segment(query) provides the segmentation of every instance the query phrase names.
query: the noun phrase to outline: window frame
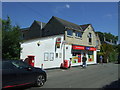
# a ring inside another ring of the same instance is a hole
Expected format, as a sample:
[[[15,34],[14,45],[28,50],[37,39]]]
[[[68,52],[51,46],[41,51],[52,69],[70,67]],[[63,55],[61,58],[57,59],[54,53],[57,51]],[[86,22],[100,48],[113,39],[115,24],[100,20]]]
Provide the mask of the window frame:
[[[54,53],[52,51],[50,54],[50,61],[54,61]],[[52,58],[53,56],[53,60]],[[51,56],[52,56],[52,57],[51,58]]]
[[[66,32],[67,32],[67,36],[73,37],[73,30],[67,29]],[[71,34],[68,33],[68,31],[71,31]]]
[[[49,59],[49,54],[50,53],[46,52],[44,54],[44,61],[48,61]],[[47,55],[47,56],[46,57],[46,55]],[[47,58],[47,59],[46,60],[46,58]]]
[[[82,33],[78,31],[75,31],[75,37],[77,38],[81,38],[82,37]],[[78,34],[79,33],[81,34]],[[79,37],[79,35],[80,35],[80,36]]]

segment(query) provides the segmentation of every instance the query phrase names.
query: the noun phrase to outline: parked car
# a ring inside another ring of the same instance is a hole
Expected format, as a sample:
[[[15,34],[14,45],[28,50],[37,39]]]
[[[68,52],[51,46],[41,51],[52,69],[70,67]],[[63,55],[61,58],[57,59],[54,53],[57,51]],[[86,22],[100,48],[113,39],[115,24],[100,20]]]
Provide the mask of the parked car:
[[[47,79],[47,75],[45,71],[44,70],[40,68],[36,68],[29,65],[21,60],[2,60],[0,63],[2,63],[2,88],[6,88],[20,86],[29,84],[33,84],[40,87],[43,86]]]

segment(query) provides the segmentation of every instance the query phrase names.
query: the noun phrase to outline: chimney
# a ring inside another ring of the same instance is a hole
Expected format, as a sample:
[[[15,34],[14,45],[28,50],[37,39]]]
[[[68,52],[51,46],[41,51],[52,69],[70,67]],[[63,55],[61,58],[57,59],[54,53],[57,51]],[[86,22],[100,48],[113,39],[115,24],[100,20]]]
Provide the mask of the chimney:
[[[104,37],[104,41],[106,41],[105,35]]]

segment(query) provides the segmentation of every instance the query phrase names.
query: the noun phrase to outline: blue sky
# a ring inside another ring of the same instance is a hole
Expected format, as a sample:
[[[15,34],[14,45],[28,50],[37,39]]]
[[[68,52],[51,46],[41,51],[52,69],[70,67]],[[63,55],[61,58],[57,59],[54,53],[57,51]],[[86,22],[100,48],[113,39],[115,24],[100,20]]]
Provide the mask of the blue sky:
[[[79,25],[86,24],[92,24],[95,30],[96,31],[107,32],[107,33],[109,32],[115,35],[118,35],[118,3],[116,2],[25,2],[3,2],[2,5],[2,18],[5,19],[6,19],[7,16],[10,16],[13,25],[18,25],[22,28],[25,28],[30,26],[34,20],[35,20],[47,23],[52,16],[55,16],[60,18],[74,23]]]

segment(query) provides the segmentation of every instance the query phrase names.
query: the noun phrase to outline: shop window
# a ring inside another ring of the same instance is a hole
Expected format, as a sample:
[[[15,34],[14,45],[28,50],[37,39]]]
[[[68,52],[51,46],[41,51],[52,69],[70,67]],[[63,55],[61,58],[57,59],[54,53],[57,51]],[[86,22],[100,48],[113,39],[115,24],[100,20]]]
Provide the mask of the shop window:
[[[44,61],[48,61],[49,57],[49,53],[44,53]]]
[[[67,36],[73,36],[73,30],[67,30]]]
[[[54,53],[50,53],[50,61],[53,61],[54,59]]]

